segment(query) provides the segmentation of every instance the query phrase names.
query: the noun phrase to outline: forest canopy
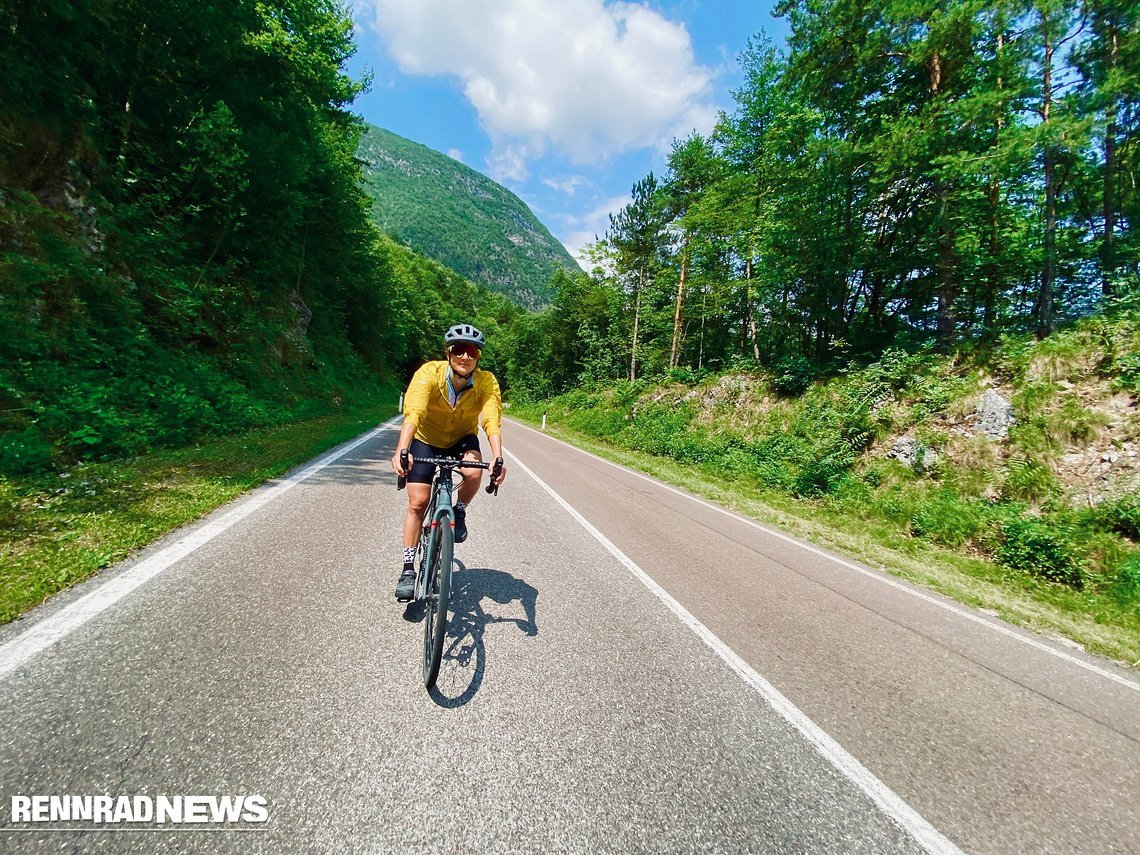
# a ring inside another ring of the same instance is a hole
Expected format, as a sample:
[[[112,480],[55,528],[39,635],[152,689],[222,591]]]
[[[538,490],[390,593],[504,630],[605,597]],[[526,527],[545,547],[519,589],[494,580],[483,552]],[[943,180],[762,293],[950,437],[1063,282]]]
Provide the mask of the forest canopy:
[[[462,317],[492,326],[517,309],[392,241],[372,226],[356,153],[364,124],[349,109],[364,85],[345,74],[354,25],[345,7],[331,0],[207,0],[191,4],[164,0],[37,0],[0,6],[0,472],[32,471],[76,459],[130,455],[156,445],[182,445],[202,436],[294,420],[374,397],[385,382],[400,382],[424,358],[438,353],[442,330]]]
[[[607,235],[595,246],[593,275],[561,278],[554,308],[521,321],[519,334],[545,362],[528,361],[532,392],[539,396],[593,382],[678,371],[703,372],[753,365],[802,376],[895,346],[936,346],[946,352],[1025,330],[1043,337],[1067,321],[1136,302],[1140,248],[1134,226],[1140,214],[1140,6],[1122,0],[916,3],[861,0],[786,0],[776,9],[792,28],[785,51],[757,35],[740,58],[746,79],[712,133],[674,141],[664,175],[649,175],[634,185],[630,202],[612,217]]]

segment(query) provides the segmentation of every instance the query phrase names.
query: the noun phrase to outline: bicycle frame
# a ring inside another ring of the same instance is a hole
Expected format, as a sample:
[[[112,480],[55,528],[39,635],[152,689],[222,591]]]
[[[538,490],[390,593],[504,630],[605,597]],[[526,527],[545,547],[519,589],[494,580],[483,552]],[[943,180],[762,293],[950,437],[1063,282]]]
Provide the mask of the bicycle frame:
[[[421,534],[421,552],[417,575],[415,594],[416,600],[423,600],[426,595],[427,572],[426,565],[429,556],[433,554],[440,525],[453,526],[455,517],[452,493],[454,489],[453,470],[443,467],[437,467],[432,486],[432,490]]]

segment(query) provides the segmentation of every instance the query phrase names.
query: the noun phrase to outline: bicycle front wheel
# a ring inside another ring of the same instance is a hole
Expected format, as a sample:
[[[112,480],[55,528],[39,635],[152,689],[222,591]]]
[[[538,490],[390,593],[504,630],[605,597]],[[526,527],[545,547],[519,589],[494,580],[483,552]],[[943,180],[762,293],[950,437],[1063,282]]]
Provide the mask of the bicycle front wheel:
[[[434,549],[428,560],[427,580],[425,602],[423,674],[425,688],[431,689],[435,684],[440,667],[448,613],[454,546],[454,532],[445,517],[437,530]]]

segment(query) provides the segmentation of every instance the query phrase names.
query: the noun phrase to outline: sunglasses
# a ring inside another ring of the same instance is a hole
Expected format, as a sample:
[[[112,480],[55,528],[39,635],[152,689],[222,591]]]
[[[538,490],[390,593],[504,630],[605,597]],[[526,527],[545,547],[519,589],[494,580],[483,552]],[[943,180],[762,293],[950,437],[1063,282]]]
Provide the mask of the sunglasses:
[[[458,356],[467,356],[473,359],[477,359],[480,355],[480,349],[476,346],[472,344],[457,344],[449,347],[448,351],[451,355]]]

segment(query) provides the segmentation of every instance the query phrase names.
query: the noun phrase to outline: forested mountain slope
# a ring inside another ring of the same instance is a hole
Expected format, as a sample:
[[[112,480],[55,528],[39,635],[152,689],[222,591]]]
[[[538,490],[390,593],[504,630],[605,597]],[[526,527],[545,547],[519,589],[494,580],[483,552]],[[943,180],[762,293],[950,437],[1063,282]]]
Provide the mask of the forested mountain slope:
[[[382,235],[370,221],[356,154],[362,124],[347,108],[362,88],[344,72],[354,23],[342,7],[318,0],[271,4],[244,0],[100,4],[98,13],[79,14],[68,0],[0,5],[0,476],[43,472],[84,459],[105,460],[326,413],[350,404],[364,405],[439,349],[444,328],[462,317],[492,328],[519,309]]]
[[[505,188],[454,159],[385,130],[369,125],[360,143],[359,156],[364,164],[367,190],[373,201],[373,218],[382,230],[476,283],[480,283],[528,308],[537,308],[551,302],[550,275],[557,269],[577,270],[575,260],[519,198]]]

